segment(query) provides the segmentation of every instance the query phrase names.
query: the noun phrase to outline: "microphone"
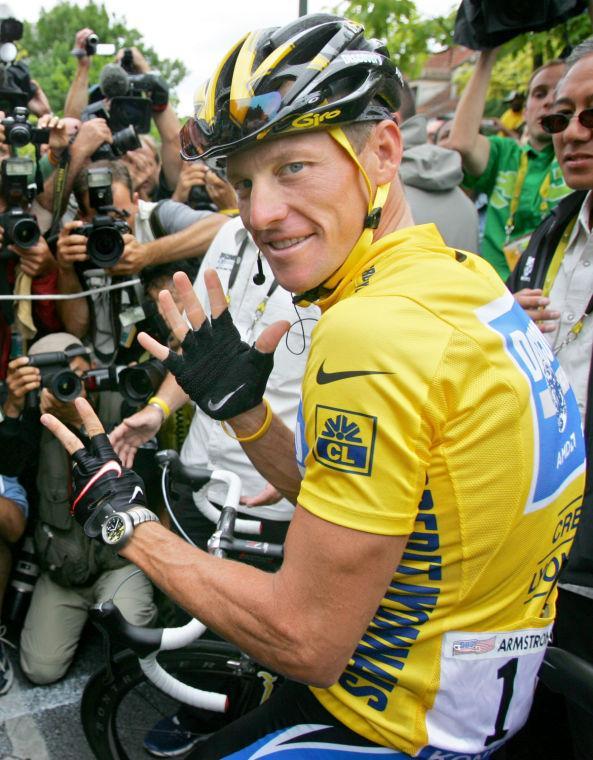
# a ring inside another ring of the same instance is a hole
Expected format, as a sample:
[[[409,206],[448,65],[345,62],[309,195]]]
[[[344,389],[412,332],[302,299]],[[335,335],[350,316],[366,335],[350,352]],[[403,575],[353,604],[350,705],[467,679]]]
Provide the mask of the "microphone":
[[[122,67],[117,64],[107,64],[102,70],[100,76],[100,88],[104,97],[110,99],[114,97],[127,95],[129,87],[129,81],[128,76]]]
[[[263,267],[260,252],[258,252],[257,263],[257,267],[258,271],[252,278],[254,284],[258,286],[264,284],[265,280],[265,275],[263,271]]]

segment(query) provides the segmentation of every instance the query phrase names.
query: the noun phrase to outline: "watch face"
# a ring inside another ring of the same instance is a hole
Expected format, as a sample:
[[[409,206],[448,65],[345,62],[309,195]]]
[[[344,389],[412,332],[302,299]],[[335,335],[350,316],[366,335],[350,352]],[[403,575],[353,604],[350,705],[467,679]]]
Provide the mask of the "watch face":
[[[124,521],[120,515],[113,515],[107,519],[102,528],[102,533],[104,541],[109,544],[116,544],[124,537],[126,530],[126,526]]]

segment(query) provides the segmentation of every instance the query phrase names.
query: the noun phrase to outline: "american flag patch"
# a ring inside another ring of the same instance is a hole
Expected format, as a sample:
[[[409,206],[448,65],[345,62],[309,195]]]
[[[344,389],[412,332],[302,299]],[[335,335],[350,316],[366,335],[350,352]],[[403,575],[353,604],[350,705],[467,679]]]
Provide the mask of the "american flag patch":
[[[475,639],[454,641],[452,646],[454,655],[473,654],[480,654],[493,651],[496,643],[496,637],[494,636],[488,639]]]

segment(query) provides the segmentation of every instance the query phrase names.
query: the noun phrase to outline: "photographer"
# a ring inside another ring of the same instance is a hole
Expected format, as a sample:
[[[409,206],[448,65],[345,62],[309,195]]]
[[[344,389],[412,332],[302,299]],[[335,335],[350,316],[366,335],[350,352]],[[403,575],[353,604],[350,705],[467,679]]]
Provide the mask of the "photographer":
[[[5,694],[10,688],[13,678],[13,673],[4,642],[5,627],[1,623],[1,615],[4,596],[8,583],[12,562],[12,547],[21,537],[24,531],[28,512],[28,502],[25,491],[16,478],[0,476],[0,695]]]
[[[91,605],[112,597],[119,584],[131,573],[131,566],[112,552],[95,547],[68,513],[71,477],[70,463],[55,441],[42,430],[39,421],[40,414],[50,410],[70,428],[84,435],[79,416],[72,402],[58,399],[45,385],[64,387],[50,379],[50,373],[69,370],[79,377],[92,367],[78,339],[66,333],[55,333],[42,339],[32,346],[29,355],[42,364],[48,352],[67,352],[80,354],[55,365],[31,366],[28,357],[21,357],[10,362],[7,381],[8,396],[3,408],[4,419],[0,424],[0,447],[3,453],[0,469],[3,474],[18,475],[28,464],[36,469],[38,522],[35,527],[35,547],[42,572],[35,587],[21,636],[20,649],[21,666],[29,679],[40,684],[50,683],[62,677],[71,663]],[[143,575],[135,575],[116,596],[128,621],[143,625],[149,624],[154,614],[151,585]],[[25,402],[30,393],[38,393],[38,401],[33,407]]]
[[[553,101],[554,90],[564,71],[564,63],[558,59],[550,61],[534,71],[528,83],[526,104],[524,115],[528,138],[526,146],[519,145],[513,138],[493,136],[487,138],[479,132],[486,100],[488,88],[498,49],[481,51],[471,78],[462,95],[456,111],[449,137],[441,145],[456,150],[461,154],[464,172],[464,187],[487,194],[488,200],[485,228],[480,253],[496,270],[502,279],[506,279],[528,242],[531,234],[541,221],[569,191],[565,184],[554,154],[551,138],[541,127],[541,118],[547,114]]]
[[[181,125],[178,118],[169,101],[168,102],[168,93],[159,93],[161,100],[164,94],[166,98],[166,105],[153,105],[152,115],[161,140],[161,171],[159,179],[160,194],[159,198],[168,197],[176,186],[178,181],[182,163],[180,155],[180,143],[179,136]],[[116,56],[116,62],[122,63],[126,50],[131,50],[132,69],[134,74],[150,74],[150,66],[140,51],[136,47],[129,49],[121,49]],[[164,194],[168,189],[168,195]]]
[[[174,201],[163,201],[158,204],[140,201],[133,191],[130,175],[125,164],[120,162],[95,162],[93,169],[105,168],[111,171],[113,206],[123,213],[131,232],[123,235],[124,249],[118,263],[107,271],[97,269],[97,265],[88,270],[88,238],[76,233],[77,228],[93,221],[97,211],[90,202],[87,170],[80,172],[73,185],[80,210],[80,220],[66,224],[60,234],[57,245],[58,287],[62,293],[79,293],[88,286],[91,277],[93,285],[109,283],[112,275],[118,277],[136,274],[145,267],[202,255],[207,249],[219,228],[229,219],[225,216],[204,211],[194,211]],[[92,338],[99,357],[111,355],[117,346],[112,317],[113,299],[99,297],[93,300],[95,315],[95,334]],[[87,336],[91,323],[91,312],[86,297],[58,304],[58,310],[67,330],[80,337]]]
[[[87,28],[83,28],[76,33],[73,53],[76,57],[77,61],[77,69],[75,75],[68,92],[64,106],[64,116],[74,117],[80,120],[82,112],[88,103],[89,73],[91,62],[91,56],[88,55],[86,49],[86,42],[90,36],[94,35],[93,29]]]

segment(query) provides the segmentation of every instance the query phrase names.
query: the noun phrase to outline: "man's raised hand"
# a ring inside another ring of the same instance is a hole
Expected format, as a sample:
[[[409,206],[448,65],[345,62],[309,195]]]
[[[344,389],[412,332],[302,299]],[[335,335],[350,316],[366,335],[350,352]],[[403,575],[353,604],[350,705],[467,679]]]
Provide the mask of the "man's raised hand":
[[[268,378],[273,366],[273,353],[282,337],[290,327],[287,321],[276,322],[265,329],[252,347],[243,341],[229,314],[227,300],[215,270],[206,270],[204,277],[208,292],[212,317],[208,319],[186,274],[178,272],[174,276],[174,282],[181,299],[187,320],[176,306],[169,291],[161,291],[159,298],[163,315],[176,338],[181,342],[182,354],[176,354],[143,332],[137,337],[142,346],[163,362],[175,376],[179,384],[204,412],[214,419],[225,420],[252,409],[261,403]]]

